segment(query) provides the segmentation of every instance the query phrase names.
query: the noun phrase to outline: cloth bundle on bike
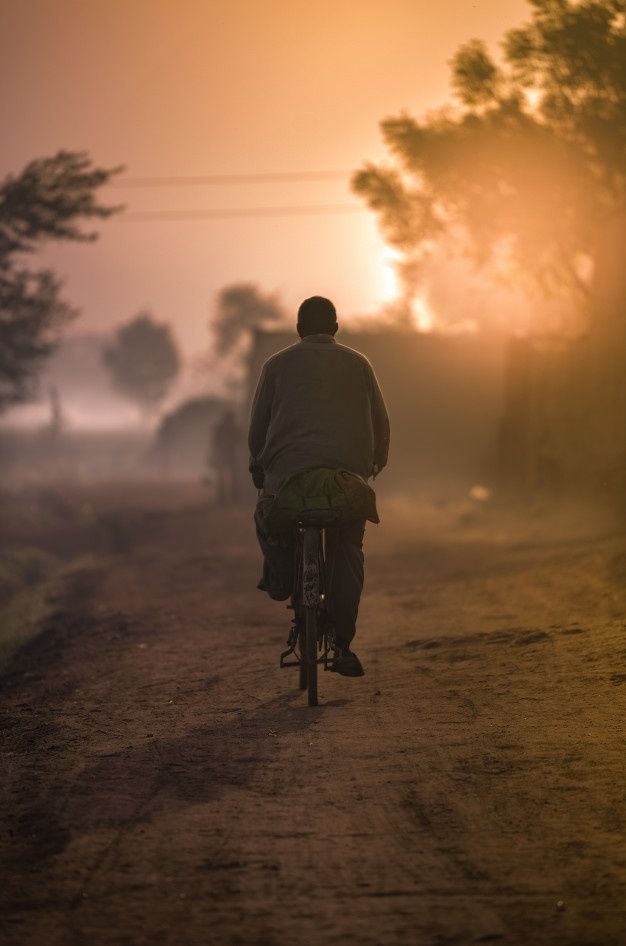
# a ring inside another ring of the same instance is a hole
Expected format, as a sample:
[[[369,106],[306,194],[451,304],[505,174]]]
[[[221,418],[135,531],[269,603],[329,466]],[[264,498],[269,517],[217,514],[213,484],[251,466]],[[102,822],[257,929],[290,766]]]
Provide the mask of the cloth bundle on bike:
[[[316,468],[292,475],[283,482],[277,494],[267,506],[264,515],[264,522],[269,535],[276,536],[286,533],[300,520],[321,525],[330,525],[360,519],[365,519],[375,523],[380,521],[377,510],[375,492],[363,478],[347,470],[327,468]]]

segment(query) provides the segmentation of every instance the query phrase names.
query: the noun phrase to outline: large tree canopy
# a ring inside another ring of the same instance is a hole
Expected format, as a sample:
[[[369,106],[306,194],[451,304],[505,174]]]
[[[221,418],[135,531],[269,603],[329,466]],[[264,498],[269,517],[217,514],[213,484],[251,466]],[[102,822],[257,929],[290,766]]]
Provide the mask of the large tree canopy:
[[[105,170],[94,167],[86,153],[61,151],[53,157],[34,160],[17,176],[8,176],[0,186],[0,410],[11,404],[25,400],[32,394],[37,372],[44,358],[52,351],[61,329],[78,311],[61,298],[62,283],[51,270],[33,270],[26,265],[27,257],[39,249],[46,240],[92,241],[97,234],[82,229],[83,222],[92,218],[106,218],[117,208],[101,206],[96,199],[96,192],[120,168]]]
[[[408,307],[419,283],[421,262],[440,239],[458,238],[479,264],[505,262],[506,271],[547,292],[568,291],[594,301],[589,310],[607,320],[623,314],[626,301],[626,279],[622,263],[623,239],[626,234],[626,3],[616,0],[529,0],[530,21],[504,36],[502,63],[496,64],[481,41],[472,40],[458,50],[451,64],[457,103],[419,121],[406,114],[384,120],[381,127],[391,160],[383,166],[367,165],[353,176],[353,187],[376,213],[385,239],[402,253],[401,269]]]
[[[277,327],[285,322],[285,312],[276,294],[265,292],[253,283],[235,283],[223,288],[216,297],[214,314],[208,326],[213,337],[213,356],[207,367],[224,381],[226,395],[237,400],[242,398],[246,389],[247,371],[247,360],[251,347],[252,336],[256,329]]]
[[[274,294],[264,293],[254,283],[241,283],[228,286],[221,290],[217,298],[216,315],[212,322],[212,328],[216,337],[216,350],[218,355],[223,356],[230,354],[250,331],[263,326],[275,326],[283,321],[285,316],[280,303]]]
[[[149,312],[141,312],[117,330],[113,343],[104,351],[103,359],[117,388],[130,399],[137,403],[146,416],[150,415],[159,405],[180,371],[180,357],[169,326],[157,323]]]

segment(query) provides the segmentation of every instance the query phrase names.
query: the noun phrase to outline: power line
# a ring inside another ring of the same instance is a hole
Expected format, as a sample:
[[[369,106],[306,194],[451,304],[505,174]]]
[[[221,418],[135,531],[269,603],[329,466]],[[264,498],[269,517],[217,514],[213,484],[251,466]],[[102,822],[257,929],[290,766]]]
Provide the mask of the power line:
[[[182,186],[260,183],[346,179],[354,172],[350,170],[342,170],[259,173],[237,174],[222,174],[195,176],[190,175],[162,177],[129,177],[111,181],[110,186],[123,188],[140,187]]]
[[[366,208],[353,204],[343,204],[290,206],[189,210],[155,211],[140,211],[127,213],[111,219],[121,222],[139,222],[197,220],[223,218],[318,215],[340,213],[363,213],[367,212]]]

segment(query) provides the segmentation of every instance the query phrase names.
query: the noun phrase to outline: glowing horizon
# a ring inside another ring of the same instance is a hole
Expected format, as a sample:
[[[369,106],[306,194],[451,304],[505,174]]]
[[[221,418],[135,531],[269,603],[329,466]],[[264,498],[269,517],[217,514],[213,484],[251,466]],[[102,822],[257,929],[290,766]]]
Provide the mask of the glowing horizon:
[[[323,0],[316,6],[271,0],[263,4],[189,1],[183,8],[141,0],[131,4],[70,4],[62,0],[35,0],[27,4],[4,5],[4,72],[20,95],[4,96],[0,109],[5,138],[0,174],[19,172],[28,160],[64,149],[85,148],[101,166],[125,164],[130,178],[350,170],[385,156],[378,122],[405,109],[416,115],[450,100],[448,61],[460,43],[477,34],[495,45],[505,29],[520,23],[527,15],[524,0],[492,0],[472,7],[461,0],[445,0],[435,16],[426,0],[402,0],[383,10],[372,0],[363,0],[357,16],[351,3]],[[182,348],[191,355],[207,345],[206,322],[219,289],[236,282],[255,282],[265,291],[277,291],[291,312],[305,296],[319,292],[332,298],[343,315],[379,312],[394,285],[380,270],[381,241],[373,214],[343,214],[184,221],[103,222],[96,245],[51,246],[41,261],[67,277],[67,297],[84,311],[72,331],[108,331],[145,307],[173,325]],[[194,211],[205,208],[354,203],[347,179],[158,187],[110,188],[105,198],[115,203],[125,199],[132,211]]]

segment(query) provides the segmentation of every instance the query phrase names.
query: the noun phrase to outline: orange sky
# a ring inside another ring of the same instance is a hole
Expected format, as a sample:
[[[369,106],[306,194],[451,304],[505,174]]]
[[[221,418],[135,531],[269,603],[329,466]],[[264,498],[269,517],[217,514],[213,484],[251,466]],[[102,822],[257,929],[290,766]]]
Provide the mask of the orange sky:
[[[389,0],[385,3],[318,0],[43,0],[0,0],[0,116],[3,135],[0,174],[18,170],[31,158],[66,148],[86,148],[100,165],[126,164],[131,177],[351,169],[383,155],[378,128],[380,118],[407,109],[416,115],[449,99],[448,61],[460,42],[479,35],[494,47],[504,30],[527,18],[524,0]],[[319,292],[334,299],[341,314],[374,312],[382,300],[385,284],[380,241],[371,215],[357,214],[245,218],[193,221],[107,222],[96,245],[53,249],[44,258],[67,276],[67,296],[84,309],[75,331],[112,327],[147,305],[159,318],[171,321],[186,352],[198,352],[206,343],[206,323],[216,291],[235,281],[255,281],[266,290],[277,290],[291,309],[306,295]],[[347,179],[336,181],[109,190],[112,202],[125,201],[130,210],[196,209],[350,203]]]

